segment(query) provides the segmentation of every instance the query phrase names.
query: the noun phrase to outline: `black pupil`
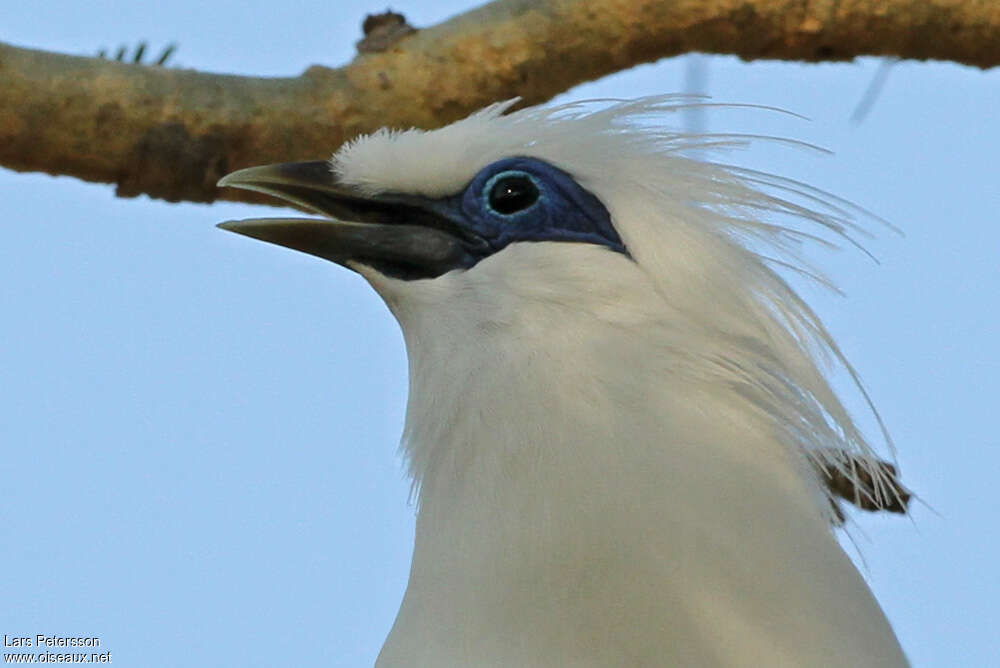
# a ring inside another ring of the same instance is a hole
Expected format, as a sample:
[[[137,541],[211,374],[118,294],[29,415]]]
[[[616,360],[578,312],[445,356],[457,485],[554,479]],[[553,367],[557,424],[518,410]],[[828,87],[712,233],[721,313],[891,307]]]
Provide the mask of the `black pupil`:
[[[538,189],[529,177],[522,175],[512,175],[498,179],[491,189],[489,196],[489,203],[492,209],[502,214],[511,214],[526,209],[536,202],[539,196]]]

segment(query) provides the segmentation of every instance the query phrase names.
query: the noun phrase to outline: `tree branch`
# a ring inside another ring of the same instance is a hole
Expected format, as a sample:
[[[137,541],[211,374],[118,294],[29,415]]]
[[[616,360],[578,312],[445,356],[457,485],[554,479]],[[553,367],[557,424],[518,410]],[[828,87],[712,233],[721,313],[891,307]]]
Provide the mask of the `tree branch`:
[[[519,95],[529,104],[539,103],[579,83],[643,63],[692,51],[735,54],[745,59],[848,60],[860,55],[881,55],[912,59],[943,59],[985,68],[1000,64],[1000,4],[992,0],[586,0],[499,0],[408,36],[381,52],[365,53],[340,69],[314,66],[295,78],[260,78],[219,75],[82,58],[0,45],[0,164],[16,170],[71,175],[85,180],[116,183],[119,196],[149,195],[169,200],[210,201],[220,196],[214,182],[227,171],[258,163],[327,157],[346,139],[384,126],[436,128],[491,102]],[[252,200],[253,195],[229,189],[224,196]]]

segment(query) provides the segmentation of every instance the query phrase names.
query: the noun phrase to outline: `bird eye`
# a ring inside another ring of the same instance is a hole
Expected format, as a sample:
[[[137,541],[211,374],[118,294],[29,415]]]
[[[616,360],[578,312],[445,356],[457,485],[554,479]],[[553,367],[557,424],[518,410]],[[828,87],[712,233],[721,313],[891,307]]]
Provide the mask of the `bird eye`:
[[[498,213],[508,215],[524,210],[532,206],[539,199],[539,190],[533,181],[528,175],[521,173],[502,175],[496,179],[489,192],[488,198],[489,206]]]

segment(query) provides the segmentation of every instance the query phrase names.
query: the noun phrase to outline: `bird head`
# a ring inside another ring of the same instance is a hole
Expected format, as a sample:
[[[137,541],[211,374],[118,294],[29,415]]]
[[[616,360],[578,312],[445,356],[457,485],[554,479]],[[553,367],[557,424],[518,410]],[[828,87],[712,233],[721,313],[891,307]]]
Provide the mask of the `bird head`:
[[[348,143],[331,160],[273,165],[240,170],[221,179],[220,184],[268,193],[326,217],[322,219],[262,219],[222,223],[222,228],[319,256],[371,276],[376,274],[399,281],[433,280],[447,273],[473,271],[486,259],[502,263],[508,248],[524,243],[588,244],[626,257],[630,256],[605,204],[578,177],[531,147],[531,140],[497,143],[509,118],[500,115],[513,101],[491,106],[469,118],[432,133],[413,130],[402,132],[383,131]]]
[[[685,157],[688,149],[724,148],[743,143],[742,137],[716,135],[701,138],[642,125],[642,118],[671,113],[691,102],[672,95],[630,101],[574,103],[551,108],[529,108],[509,113],[516,100],[494,104],[462,120],[434,131],[385,129],[347,142],[330,160],[251,167],[225,176],[219,185],[260,191],[318,214],[323,218],[272,218],[225,222],[221,228],[325,258],[363,274],[386,301],[406,330],[432,309],[437,320],[462,311],[462,324],[470,324],[462,297],[474,300],[482,318],[499,319],[539,301],[575,304],[575,312],[631,308],[627,297],[643,285],[657,293],[661,312],[704,310],[704,302],[717,304],[710,319],[724,327],[761,298],[757,284],[775,280],[759,259],[737,242],[750,236],[784,246],[798,233],[733,213],[739,210],[777,209],[782,200],[761,194],[736,172]],[[821,221],[840,229],[831,215]]]
[[[798,245],[823,233],[851,243],[863,212],[821,191],[781,177],[690,157],[743,146],[750,137],[724,134],[692,135],[663,129],[647,121],[702,101],[661,95],[632,101],[598,101],[510,111],[516,100],[495,104],[439,130],[384,130],[349,141],[330,160],[251,167],[227,175],[218,184],[262,192],[318,214],[319,218],[271,218],[225,222],[221,228],[324,258],[362,274],[383,297],[404,328],[412,364],[430,346],[451,355],[474,340],[481,351],[491,332],[503,330],[532,348],[529,328],[563,345],[575,335],[559,338],[559,330],[581,330],[598,321],[618,330],[639,326],[658,333],[657,351],[674,358],[672,383],[726,388],[729,403],[743,414],[772,424],[778,440],[823,471],[838,471],[850,478],[874,477],[875,505],[884,505],[891,491],[869,445],[827,381],[823,361],[830,358],[855,374],[822,324],[778,271],[786,267],[825,281],[798,261]]]

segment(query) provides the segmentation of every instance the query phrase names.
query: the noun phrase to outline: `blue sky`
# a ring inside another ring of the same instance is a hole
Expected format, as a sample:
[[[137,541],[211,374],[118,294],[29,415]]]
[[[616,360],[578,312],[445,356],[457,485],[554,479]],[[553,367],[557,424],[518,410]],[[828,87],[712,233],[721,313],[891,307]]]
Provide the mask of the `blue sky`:
[[[414,516],[396,449],[407,395],[402,339],[390,314],[360,278],[335,265],[218,231],[215,222],[260,214],[250,206],[177,204],[115,197],[111,186],[2,170],[0,174],[0,449],[3,483],[0,498],[0,632],[10,635],[97,635],[118,666],[371,665],[396,612],[406,582]],[[708,118],[709,130],[759,132],[795,137],[833,149],[834,157],[772,147],[751,150],[740,161],[814,184],[867,207],[902,229],[904,237],[882,230],[868,246],[881,265],[852,250],[814,255],[848,294],[845,299],[804,288],[864,378],[896,441],[905,479],[923,498],[910,519],[859,516],[854,533],[871,583],[915,666],[988,666],[999,654],[998,442],[995,421],[1000,393],[1000,292],[996,109],[1000,108],[1000,73],[938,63],[898,63],[865,123],[848,120],[878,66],[878,60],[832,65],[749,63],[720,57],[707,60],[707,90],[716,100],[781,106],[809,117],[809,122],[754,111],[727,111]],[[154,48],[179,41],[175,65],[211,71],[293,76],[315,62],[336,66],[350,59],[364,12],[384,10],[383,4],[231,2],[0,2],[3,42],[82,55],[146,38]],[[681,91],[685,61],[671,59],[576,88],[559,100]],[[416,26],[432,24],[471,6],[461,2],[394,3]]]

